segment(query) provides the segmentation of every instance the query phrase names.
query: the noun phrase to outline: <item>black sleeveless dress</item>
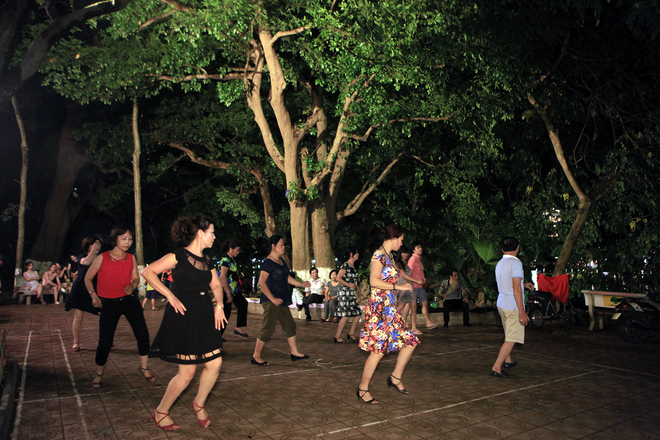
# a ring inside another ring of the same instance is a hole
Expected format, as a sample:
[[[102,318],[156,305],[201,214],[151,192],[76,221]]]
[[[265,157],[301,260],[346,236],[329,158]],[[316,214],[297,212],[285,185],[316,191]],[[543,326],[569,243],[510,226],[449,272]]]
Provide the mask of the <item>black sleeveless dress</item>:
[[[213,298],[209,285],[212,279],[210,259],[205,256],[200,258],[184,249],[179,249],[174,252],[178,265],[172,270],[173,283],[172,292],[183,304],[186,310],[184,315],[177,313],[169,303],[166,308],[160,328],[154,339],[150,349],[149,357],[157,357],[165,361],[180,364],[197,364],[204,363],[222,356],[222,333],[215,328],[214,306],[212,302]]]
[[[86,273],[90,266],[80,263],[78,266],[78,274],[72,285],[69,295],[65,304],[65,310],[76,309],[93,314],[98,315],[102,309],[93,307],[91,297],[84,282]],[[80,261],[87,256],[84,254],[79,256],[79,261]]]

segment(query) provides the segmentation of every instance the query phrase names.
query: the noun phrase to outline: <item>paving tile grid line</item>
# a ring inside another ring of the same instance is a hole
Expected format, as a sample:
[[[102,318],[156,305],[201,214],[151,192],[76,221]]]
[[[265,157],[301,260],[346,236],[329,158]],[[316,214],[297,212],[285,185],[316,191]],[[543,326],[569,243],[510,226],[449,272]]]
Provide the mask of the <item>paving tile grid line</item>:
[[[87,386],[94,374],[95,319],[86,317],[82,353],[70,353],[70,315],[48,306],[27,314],[24,307],[11,311],[9,344],[24,347],[25,384],[21,388],[26,406],[16,432],[22,438],[409,438],[437,438],[441,430],[444,438],[522,438],[531,432],[550,433],[552,438],[607,438],[625,433],[633,438],[659,438],[660,431],[651,415],[657,415],[658,400],[652,396],[660,381],[647,364],[628,365],[624,362],[610,363],[599,344],[592,355],[563,353],[561,344],[548,352],[544,345],[547,335],[528,333],[530,341],[517,354],[521,374],[513,383],[488,377],[486,373],[501,343],[500,328],[433,330],[423,337],[404,379],[413,396],[409,398],[385,390],[384,381],[396,357],[384,357],[371,389],[382,404],[372,408],[359,404],[353,394],[366,356],[355,345],[343,346],[330,343],[336,326],[314,323],[298,323],[299,345],[313,355],[319,352],[326,356],[297,365],[283,360],[289,355],[282,334],[266,347],[273,367],[255,367],[247,363],[255,340],[244,341],[229,337],[221,378],[210,396],[208,407],[214,422],[207,432],[196,429],[187,404],[194,392],[194,382],[172,409],[173,417],[179,417],[186,427],[177,433],[165,433],[155,427],[149,418],[149,409],[157,404],[174,369],[171,365],[151,360],[151,364],[159,378],[156,386],[146,384],[138,374],[134,340],[129,326],[122,320],[107,368],[112,385],[99,391]],[[544,408],[561,417],[546,416],[548,423],[505,422],[508,417]],[[598,428],[578,429],[591,423],[585,416],[564,425],[556,423],[596,410],[616,416]],[[589,403],[584,394],[600,392],[605,397],[608,390],[620,397]],[[160,313],[145,312],[152,335],[159,325]],[[53,414],[45,424],[37,421],[42,413],[33,408],[41,404]],[[260,317],[249,316],[248,333],[257,334]],[[643,350],[641,360],[658,359],[651,348]],[[572,399],[576,404],[572,411],[560,414],[561,406],[568,407]],[[645,437],[634,424],[656,435]],[[595,336],[599,341],[613,335],[599,334]],[[305,411],[317,418],[318,423],[305,416]],[[30,330],[33,336],[28,351],[27,346]],[[624,394],[627,389],[642,398]],[[1,315],[17,305],[1,309]],[[452,419],[449,414],[467,414]],[[618,422],[624,415],[632,420]],[[570,387],[579,388],[571,395]],[[545,397],[536,400],[529,395]]]

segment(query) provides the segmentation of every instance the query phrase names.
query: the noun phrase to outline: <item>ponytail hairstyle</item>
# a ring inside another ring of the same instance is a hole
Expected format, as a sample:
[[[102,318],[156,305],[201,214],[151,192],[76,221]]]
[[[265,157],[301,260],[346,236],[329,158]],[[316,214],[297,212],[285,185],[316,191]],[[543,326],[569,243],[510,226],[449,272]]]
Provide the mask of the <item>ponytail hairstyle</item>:
[[[351,257],[351,254],[355,255],[355,254],[359,253],[357,247],[349,247],[351,248],[346,248],[343,253],[344,261],[348,261]]]
[[[211,218],[205,215],[198,215],[190,217],[179,217],[173,224],[171,230],[171,237],[175,243],[183,243],[184,246],[188,246],[195,238],[197,233],[199,230],[206,231],[213,222]]]
[[[391,224],[381,229],[381,237],[382,241],[385,241],[398,238],[404,233],[403,228],[395,224]]]
[[[266,243],[267,243],[267,254],[270,254],[274,245],[278,245],[276,244],[281,240],[283,240],[283,236],[277,234],[270,237],[269,237]]]

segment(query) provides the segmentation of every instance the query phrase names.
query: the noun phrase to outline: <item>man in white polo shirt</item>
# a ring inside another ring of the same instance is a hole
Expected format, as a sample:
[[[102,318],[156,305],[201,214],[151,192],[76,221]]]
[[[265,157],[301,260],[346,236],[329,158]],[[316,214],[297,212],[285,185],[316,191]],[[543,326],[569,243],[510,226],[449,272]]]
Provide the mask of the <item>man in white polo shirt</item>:
[[[515,378],[515,376],[502,369],[516,367],[517,363],[511,360],[511,351],[516,343],[524,344],[524,327],[529,322],[529,318],[525,311],[523,301],[523,287],[534,290],[534,283],[523,284],[524,274],[523,265],[517,257],[520,247],[517,239],[512,237],[505,237],[501,243],[501,248],[504,255],[497,265],[495,271],[499,294],[497,302],[497,306],[502,322],[505,333],[505,341],[502,346],[496,361],[491,370],[489,375],[500,378]]]

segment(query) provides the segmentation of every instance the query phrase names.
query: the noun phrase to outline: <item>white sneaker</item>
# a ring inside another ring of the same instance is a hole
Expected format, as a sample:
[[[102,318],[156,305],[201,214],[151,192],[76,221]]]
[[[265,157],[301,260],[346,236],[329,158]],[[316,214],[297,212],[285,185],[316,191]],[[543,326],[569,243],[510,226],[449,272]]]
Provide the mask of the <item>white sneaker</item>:
[[[58,305],[61,303],[57,301],[56,300],[55,304]]]

